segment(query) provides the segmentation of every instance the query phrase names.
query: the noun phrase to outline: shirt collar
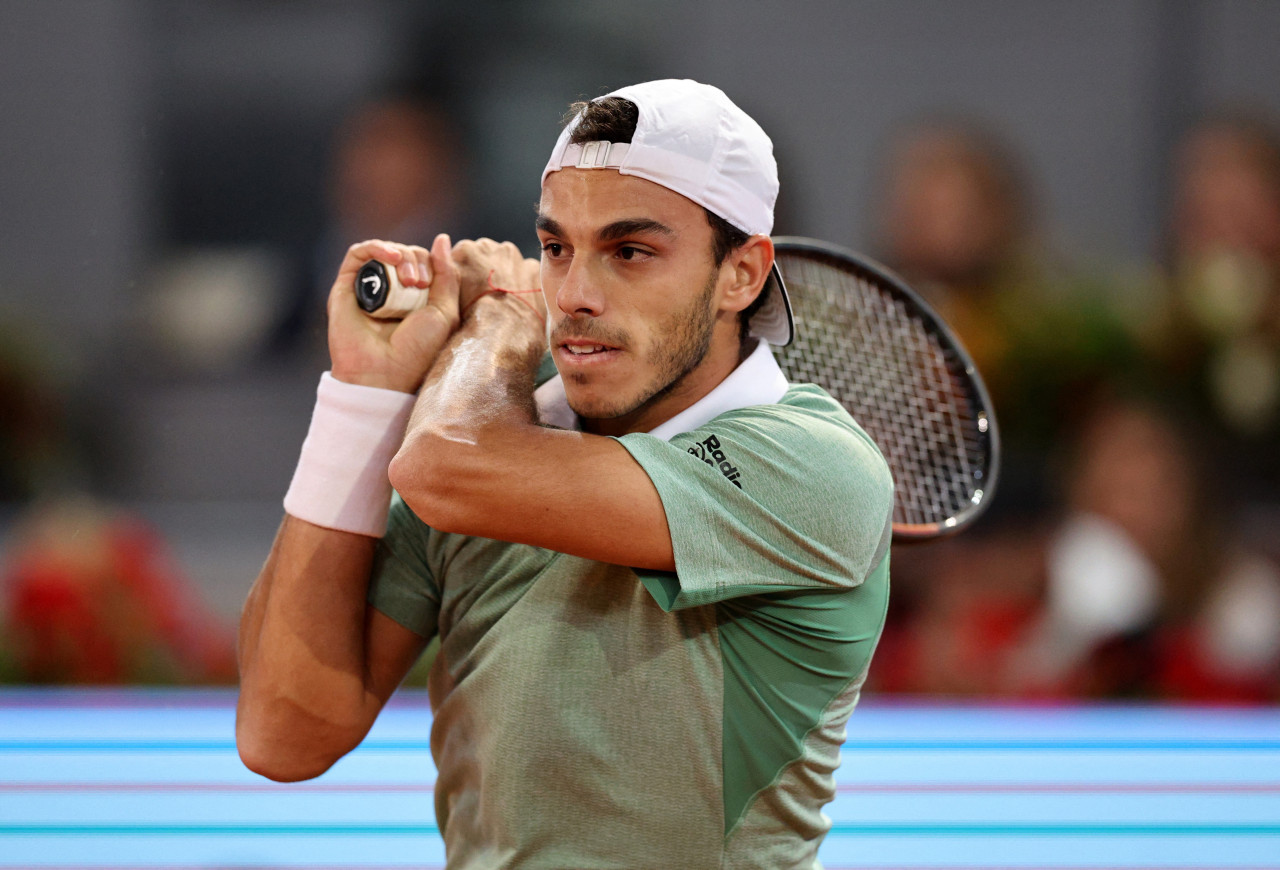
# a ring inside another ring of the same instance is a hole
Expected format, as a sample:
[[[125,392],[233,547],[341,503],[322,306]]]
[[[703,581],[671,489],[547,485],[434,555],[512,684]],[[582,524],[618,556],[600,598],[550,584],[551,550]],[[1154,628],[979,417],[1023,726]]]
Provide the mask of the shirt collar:
[[[688,408],[652,429],[648,434],[666,441],[675,435],[695,429],[726,412],[751,406],[776,403],[782,398],[789,386],[767,343],[760,341],[754,351],[708,394]],[[580,421],[568,406],[561,378],[558,374],[537,389],[534,394],[540,422],[562,428],[580,430]]]

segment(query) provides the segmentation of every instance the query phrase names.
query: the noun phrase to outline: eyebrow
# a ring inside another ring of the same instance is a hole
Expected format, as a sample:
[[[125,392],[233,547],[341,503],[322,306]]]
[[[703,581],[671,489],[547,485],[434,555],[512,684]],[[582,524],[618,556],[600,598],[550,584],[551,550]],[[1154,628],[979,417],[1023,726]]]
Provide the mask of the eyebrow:
[[[597,236],[600,241],[614,241],[628,236],[646,234],[657,234],[670,237],[675,235],[675,231],[666,225],[651,219],[623,219],[607,225],[599,230]]]
[[[656,220],[643,218],[618,220],[603,227],[598,231],[597,236],[600,241],[613,241],[633,235],[648,234],[657,234],[670,237],[677,235],[672,228]],[[539,214],[536,220],[537,229],[555,236],[561,236],[565,234],[561,225],[553,219],[543,214]]]
[[[564,235],[562,227],[553,219],[543,214],[538,214],[536,221],[536,228],[551,235],[558,236]]]

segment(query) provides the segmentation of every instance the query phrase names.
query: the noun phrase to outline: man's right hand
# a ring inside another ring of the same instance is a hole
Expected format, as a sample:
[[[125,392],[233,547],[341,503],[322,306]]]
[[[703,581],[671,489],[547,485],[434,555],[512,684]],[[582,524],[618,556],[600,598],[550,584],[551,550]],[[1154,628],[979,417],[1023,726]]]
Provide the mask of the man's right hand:
[[[328,337],[332,374],[337,380],[415,394],[437,355],[459,323],[459,294],[456,270],[451,260],[452,246],[449,236],[442,234],[435,239],[431,249],[377,240],[363,241],[349,247],[328,298]],[[397,322],[368,317],[360,308],[353,287],[360,267],[373,258],[396,270],[401,283],[407,287],[430,288],[427,305]]]

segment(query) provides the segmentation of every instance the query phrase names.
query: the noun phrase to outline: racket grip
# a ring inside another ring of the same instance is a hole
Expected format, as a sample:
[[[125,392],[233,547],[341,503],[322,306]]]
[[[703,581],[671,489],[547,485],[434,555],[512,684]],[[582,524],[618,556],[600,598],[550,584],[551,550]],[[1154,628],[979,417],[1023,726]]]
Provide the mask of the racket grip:
[[[428,297],[428,288],[404,287],[399,280],[395,269],[389,269],[379,260],[369,260],[359,270],[355,279],[354,290],[358,303],[363,311],[371,317],[391,320],[402,319],[410,313],[426,305]]]

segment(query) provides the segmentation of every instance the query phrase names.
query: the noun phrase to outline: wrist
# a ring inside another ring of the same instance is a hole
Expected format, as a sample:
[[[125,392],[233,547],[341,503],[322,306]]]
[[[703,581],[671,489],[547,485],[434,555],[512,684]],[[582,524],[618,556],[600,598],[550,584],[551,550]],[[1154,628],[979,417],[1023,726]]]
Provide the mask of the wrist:
[[[416,393],[416,385],[409,383],[409,379],[400,377],[393,373],[370,372],[346,369],[335,363],[328,374],[335,381],[348,385],[389,391],[412,395]]]
[[[343,382],[326,372],[317,390],[317,400],[311,423],[284,505],[287,513],[318,526],[375,537],[384,535],[392,490],[387,474],[388,465],[401,443],[415,397],[410,393]]]
[[[472,301],[462,313],[463,320],[474,318],[478,309],[499,312],[507,312],[506,316],[517,315],[521,319],[537,325],[539,333],[545,332],[546,317],[539,305],[524,293],[516,293],[496,288],[482,294]],[[502,316],[497,314],[485,314],[486,317]]]

